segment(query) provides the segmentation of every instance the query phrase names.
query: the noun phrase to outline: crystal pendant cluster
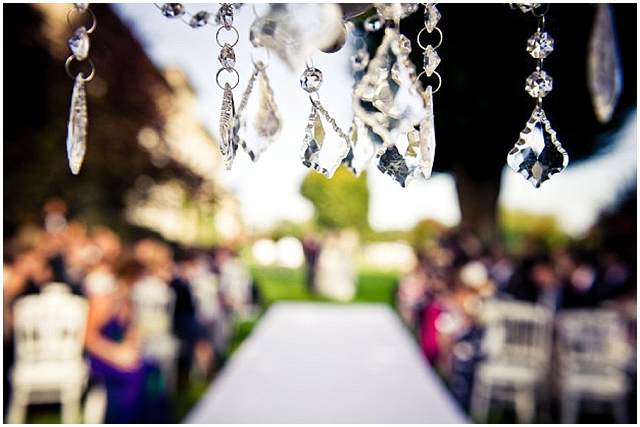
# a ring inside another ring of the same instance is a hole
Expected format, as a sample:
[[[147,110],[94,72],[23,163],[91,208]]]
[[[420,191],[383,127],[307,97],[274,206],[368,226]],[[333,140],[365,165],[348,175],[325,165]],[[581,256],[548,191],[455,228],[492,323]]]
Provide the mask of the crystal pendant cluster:
[[[65,65],[67,73],[74,81],[71,98],[66,141],[66,148],[69,167],[73,175],[77,175],[80,171],[86,152],[88,119],[86,90],[85,83],[91,80],[95,73],[92,62],[89,57],[90,42],[89,36],[95,29],[96,25],[94,14],[88,9],[88,4],[78,3],[69,11],[69,19],[74,11],[81,17],[89,16],[91,20],[91,25],[88,29],[84,24],[75,29],[68,40],[68,45],[72,53],[67,59]],[[74,76],[70,69],[71,64],[74,60],[80,63],[86,60],[92,69],[87,76],[81,70]]]
[[[507,163],[513,170],[522,175],[537,189],[554,174],[562,171],[568,164],[569,158],[567,153],[560,144],[542,107],[542,99],[550,93],[553,87],[553,79],[542,68],[543,60],[554,50],[554,40],[549,34],[543,31],[545,13],[537,15],[540,19],[537,31],[527,40],[527,50],[533,58],[537,59],[537,68],[526,80],[525,89],[531,97],[536,98],[536,105],[529,120],[515,145],[507,156]],[[520,9],[524,12],[535,13],[536,5],[529,6],[525,9],[519,4]]]
[[[216,81],[218,85],[223,91],[223,96],[221,108],[219,130],[220,136],[219,147],[226,169],[230,170],[233,164],[239,143],[238,130],[239,124],[235,119],[236,114],[232,90],[239,84],[239,77],[238,73],[235,69],[236,59],[234,48],[240,38],[237,31],[233,25],[233,5],[222,3],[216,17],[217,20],[221,25],[216,34],[216,41],[221,48],[218,59],[222,67],[216,74]],[[220,80],[220,76],[223,72],[236,77],[233,85],[228,81],[222,84]],[[222,29],[227,34],[231,34],[231,41],[221,41],[220,36]]]
[[[304,141],[299,154],[303,165],[331,178],[336,170],[348,153],[350,148],[350,139],[340,128],[335,121],[321,104],[317,93],[323,82],[323,73],[315,67],[308,67],[303,73],[300,79],[301,88],[309,93],[312,106],[305,132]],[[325,122],[331,126],[334,132],[327,132]]]
[[[587,63],[588,88],[596,117],[600,123],[605,124],[610,121],[622,90],[622,73],[612,13],[612,5],[602,3],[596,5],[596,14],[590,39]]]
[[[415,68],[408,56],[411,51],[411,42],[393,26],[387,25],[383,39],[362,80],[356,84],[353,101],[354,115],[384,141],[377,153],[379,170],[395,179],[404,187],[411,181],[425,172],[430,175],[431,162],[424,162],[429,152],[427,127],[429,123],[427,109],[428,105],[426,95],[418,83]],[[376,5],[380,15],[386,20],[397,20],[404,15],[400,7],[392,7],[388,10]]]

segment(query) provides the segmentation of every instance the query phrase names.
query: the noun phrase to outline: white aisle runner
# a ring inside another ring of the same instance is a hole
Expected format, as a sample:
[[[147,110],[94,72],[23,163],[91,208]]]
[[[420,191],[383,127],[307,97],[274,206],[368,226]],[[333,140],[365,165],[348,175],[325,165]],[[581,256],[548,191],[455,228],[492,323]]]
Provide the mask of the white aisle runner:
[[[469,423],[468,419],[422,356],[420,350],[396,314],[387,306],[376,304],[345,305],[317,303],[279,302],[271,307],[249,337],[242,344],[184,422],[189,423],[427,423]]]

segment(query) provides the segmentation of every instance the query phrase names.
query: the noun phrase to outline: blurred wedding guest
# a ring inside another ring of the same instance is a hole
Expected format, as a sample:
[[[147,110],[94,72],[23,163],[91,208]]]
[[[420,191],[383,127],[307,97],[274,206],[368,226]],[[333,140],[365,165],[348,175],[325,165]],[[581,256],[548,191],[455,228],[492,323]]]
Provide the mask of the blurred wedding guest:
[[[128,257],[118,261],[114,269],[116,280],[116,286],[113,292],[99,294],[92,297],[90,303],[85,346],[89,356],[93,378],[104,383],[107,393],[107,405],[105,423],[165,423],[169,421],[166,397],[161,383],[159,368],[143,358],[141,345],[137,331],[133,324],[133,309],[130,298],[132,284],[144,274],[144,267],[135,259]]]
[[[357,274],[353,259],[353,253],[355,246],[349,233],[344,231],[331,231],[326,236],[318,260],[318,267],[316,285],[316,289],[319,294],[335,300],[346,302],[352,300],[356,294],[356,286]]]
[[[403,276],[400,280],[396,297],[397,303],[397,308],[400,315],[404,322],[409,326],[411,330],[418,330],[419,326],[420,310],[424,304],[426,296],[427,272],[419,255],[418,260],[413,269]]]
[[[86,270],[87,270],[82,283],[82,289],[84,294],[90,297],[97,294],[104,293],[112,291],[115,286],[115,275],[113,271],[114,265],[116,261],[122,254],[122,243],[120,239],[112,230],[105,226],[97,226],[90,231],[90,244],[97,253],[93,264],[87,265]]]
[[[555,266],[548,255],[535,255],[524,259],[517,268],[509,282],[508,286],[506,290],[506,295],[518,300],[542,305],[548,308],[554,313],[564,307],[566,297],[563,284],[556,272]]]
[[[306,284],[308,292],[312,294],[315,293],[318,258],[320,254],[321,246],[316,236],[312,234],[307,234],[303,239],[302,243],[304,256],[305,256],[306,277]]]

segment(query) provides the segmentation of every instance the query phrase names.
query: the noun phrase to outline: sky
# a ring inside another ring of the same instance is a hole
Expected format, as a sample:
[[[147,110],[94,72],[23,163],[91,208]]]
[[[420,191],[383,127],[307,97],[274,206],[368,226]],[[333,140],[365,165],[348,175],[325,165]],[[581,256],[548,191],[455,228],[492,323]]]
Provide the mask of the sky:
[[[299,194],[300,182],[309,170],[300,163],[299,154],[311,105],[307,93],[301,89],[299,79],[305,67],[292,71],[272,52],[268,57],[265,50],[254,48],[248,40],[249,28],[258,14],[266,10],[268,4],[260,3],[253,8],[249,3],[237,11],[234,24],[241,37],[234,50],[237,56],[236,67],[240,77],[234,96],[237,109],[253,68],[252,60],[268,60],[267,74],[283,120],[283,128],[279,137],[255,163],[239,148],[231,171],[223,170],[220,175],[221,184],[240,200],[242,218],[245,224],[256,229],[265,229],[281,220],[301,222],[310,218],[313,212],[311,204]],[[637,114],[634,113],[627,124],[616,136],[616,143],[589,161],[573,164],[537,189],[506,166],[506,154],[499,202],[504,208],[554,215],[567,233],[576,237],[587,231],[601,211],[615,205],[620,190],[637,181]],[[159,68],[177,67],[183,70],[196,92],[199,118],[214,138],[218,138],[219,121],[222,92],[216,82],[215,75],[221,66],[217,59],[220,48],[216,41],[217,27],[211,25],[194,30],[181,20],[165,18],[154,4],[123,3],[115,6],[116,12],[128,23],[152,60]],[[371,164],[367,176],[370,192],[370,224],[376,230],[408,229],[422,219],[433,219],[449,226],[455,226],[460,219],[454,180],[449,174],[435,174],[428,180],[414,180],[405,189]],[[318,51],[312,55],[311,62],[324,73],[324,82],[318,93],[322,104],[346,133],[353,115],[350,107],[353,81],[348,68],[349,47],[345,47],[336,53],[328,54]],[[216,11],[218,4],[184,4],[192,15],[201,10]]]

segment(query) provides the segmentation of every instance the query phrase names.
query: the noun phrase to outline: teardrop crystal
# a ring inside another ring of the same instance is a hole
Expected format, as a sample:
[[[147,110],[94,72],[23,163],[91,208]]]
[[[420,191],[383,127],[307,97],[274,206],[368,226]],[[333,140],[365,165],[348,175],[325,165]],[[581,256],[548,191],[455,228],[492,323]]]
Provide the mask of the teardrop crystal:
[[[235,109],[232,91],[229,83],[226,83],[224,87],[220,121],[220,134],[219,147],[227,170],[231,170],[238,144],[237,129],[235,121]]]
[[[620,63],[619,52],[611,8],[611,4],[598,4],[596,15],[589,43],[588,60],[588,87],[595,114],[599,122],[603,124],[608,123],[612,116],[622,91],[622,71]]]
[[[275,141],[281,130],[282,120],[274,99],[274,95],[265,72],[265,66],[259,61],[256,65],[254,77],[249,84],[243,96],[243,100],[235,118],[239,123],[239,129],[238,134],[239,142],[248,154],[252,161],[257,161],[262,153]],[[258,91],[257,96],[251,96],[252,89],[256,76],[258,80]]]
[[[519,139],[507,156],[507,164],[515,171],[525,177],[535,188],[539,188],[542,183],[547,180],[554,174],[561,172],[568,164],[569,158],[567,153],[561,145],[542,108],[536,107],[522,132]]]
[[[328,178],[332,177],[338,167],[349,151],[349,141],[344,139],[336,132],[332,132],[326,133],[325,126],[323,122],[325,118],[318,107],[314,104],[307,124],[304,141],[300,153],[302,164],[324,175]]]
[[[76,77],[73,86],[67,134],[66,145],[68,161],[71,172],[76,176],[79,172],[85,156],[86,150],[87,125],[88,121],[85,81],[81,71]]]

